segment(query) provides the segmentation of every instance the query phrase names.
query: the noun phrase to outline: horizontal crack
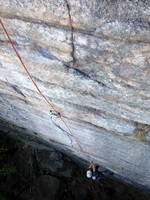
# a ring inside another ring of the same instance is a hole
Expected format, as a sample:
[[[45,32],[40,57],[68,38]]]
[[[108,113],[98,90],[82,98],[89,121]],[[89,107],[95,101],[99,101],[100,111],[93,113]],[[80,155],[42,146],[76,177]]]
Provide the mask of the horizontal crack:
[[[66,25],[67,26],[60,25],[56,25],[52,23],[46,22],[43,20],[38,20],[27,17],[22,17],[14,15],[12,16],[6,16],[2,14],[0,16],[1,16],[6,19],[16,20],[14,19],[30,23],[42,25],[48,27],[50,27],[51,29],[51,27],[59,29],[62,29],[66,31],[70,31],[71,29],[71,27]],[[88,31],[83,29],[77,28],[73,28],[73,31],[77,33],[80,33],[91,36],[101,39],[109,39],[109,37],[105,36],[95,35],[94,36],[93,31]]]
[[[77,68],[69,66],[69,65],[64,63],[64,65],[65,65],[67,69],[71,69],[77,74],[75,75],[79,75],[87,79],[89,79],[97,83],[102,87],[107,87],[107,88],[109,87],[104,84],[104,83],[94,79],[89,76],[89,75]]]
[[[7,16],[3,13],[2,12],[0,16],[6,19],[13,19],[11,20],[15,19],[30,23],[37,24],[49,27],[52,27],[65,30],[68,31],[72,30],[71,29],[71,27],[69,26],[60,25],[56,25],[52,23],[46,22],[43,20],[38,20],[27,17],[22,17],[14,15],[8,16]],[[115,41],[121,41],[123,40],[119,38],[115,38],[102,34],[101,32],[101,35],[94,34],[94,32],[92,31],[79,28],[73,28],[73,30],[74,32],[83,34],[91,36],[97,38],[105,40],[112,39]],[[150,41],[140,40],[139,39],[134,41],[135,40],[129,39],[130,40],[125,41],[133,44],[139,42],[150,43]],[[119,22],[123,23],[122,21]],[[127,21],[126,23],[128,23]]]

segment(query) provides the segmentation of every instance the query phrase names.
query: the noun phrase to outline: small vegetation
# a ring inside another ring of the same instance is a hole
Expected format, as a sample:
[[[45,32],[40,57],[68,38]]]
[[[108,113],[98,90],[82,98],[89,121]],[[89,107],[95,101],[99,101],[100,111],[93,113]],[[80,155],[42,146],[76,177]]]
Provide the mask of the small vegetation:
[[[145,142],[146,142],[146,139],[148,132],[146,132],[146,131],[142,129],[140,129],[136,130],[133,134],[133,137],[140,140],[140,141]]]
[[[18,129],[25,130],[27,129],[16,125],[9,122],[4,121],[0,119],[0,124],[7,125],[5,126]]]
[[[37,138],[36,137],[31,135],[28,135],[24,137],[29,141],[31,141],[36,142],[37,140]]]
[[[7,176],[8,175],[16,172],[16,167],[13,165],[9,165],[7,166],[6,166],[0,169],[0,176]]]
[[[15,136],[22,139],[32,142],[33,141],[34,142],[38,142],[37,139],[36,135],[38,135],[38,133],[34,132],[32,133],[35,135],[28,135],[30,134],[25,135],[22,133],[23,134],[19,133],[21,134],[17,133],[14,133]],[[17,130],[19,129],[19,131],[23,131],[27,129],[22,127],[21,127],[6,121],[4,121],[0,119],[0,124],[5,125],[7,127],[13,128]]]

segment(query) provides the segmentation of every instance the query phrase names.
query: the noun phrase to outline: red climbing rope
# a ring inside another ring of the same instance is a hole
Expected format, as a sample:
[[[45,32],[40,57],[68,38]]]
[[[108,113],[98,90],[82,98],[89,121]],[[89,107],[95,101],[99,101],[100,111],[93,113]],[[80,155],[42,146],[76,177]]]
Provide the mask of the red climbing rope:
[[[10,43],[15,52],[21,63],[26,72],[34,85],[39,93],[44,99],[49,106],[56,112],[59,113],[49,101],[39,88],[35,81],[33,79],[31,75],[23,61],[21,57],[13,43],[12,39],[11,39],[5,26],[2,20],[3,19],[0,19],[0,23],[4,31],[4,32]],[[60,118],[66,127],[69,131],[71,136],[75,138],[75,140],[77,143],[80,150],[84,153],[84,151],[81,146],[77,138],[73,135],[71,130],[65,121],[60,114]]]
[[[50,107],[55,111],[57,112],[54,107],[48,100],[45,96],[41,91],[33,79],[31,75],[25,65],[21,57],[13,43],[13,42],[8,33],[1,19],[0,18],[0,22],[5,33],[11,45],[20,61],[23,67],[33,83],[36,88],[40,94],[45,100]]]

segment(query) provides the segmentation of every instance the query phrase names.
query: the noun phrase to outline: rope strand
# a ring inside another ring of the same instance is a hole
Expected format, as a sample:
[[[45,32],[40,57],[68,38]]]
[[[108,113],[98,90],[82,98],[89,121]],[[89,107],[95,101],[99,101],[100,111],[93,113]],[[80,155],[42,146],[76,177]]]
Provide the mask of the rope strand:
[[[19,59],[24,69],[28,75],[34,85],[39,93],[50,107],[51,108],[56,112],[59,113],[55,108],[49,101],[46,97],[42,92],[36,83],[33,79],[25,64],[24,63],[24,62],[21,57],[19,53],[14,45],[12,40],[2,20],[3,19],[0,19],[0,23],[2,27],[7,38],[16,54],[16,55]],[[61,120],[69,131],[71,136],[74,138],[80,150],[80,151],[84,153],[84,151],[81,146],[77,138],[76,138],[72,132],[72,131],[69,127],[65,121],[60,114],[60,118]]]

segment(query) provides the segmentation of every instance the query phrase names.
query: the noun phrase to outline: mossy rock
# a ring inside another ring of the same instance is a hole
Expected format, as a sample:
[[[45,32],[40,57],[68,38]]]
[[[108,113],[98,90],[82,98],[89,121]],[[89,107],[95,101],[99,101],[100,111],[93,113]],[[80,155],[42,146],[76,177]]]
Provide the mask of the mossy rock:
[[[26,130],[26,128],[22,127],[19,126],[6,121],[0,119],[0,124],[7,125],[5,126],[17,129]]]
[[[140,129],[136,130],[133,134],[133,137],[140,140],[140,141],[145,142],[146,142],[146,138],[148,134],[148,132],[146,132],[146,131],[142,129]]]

